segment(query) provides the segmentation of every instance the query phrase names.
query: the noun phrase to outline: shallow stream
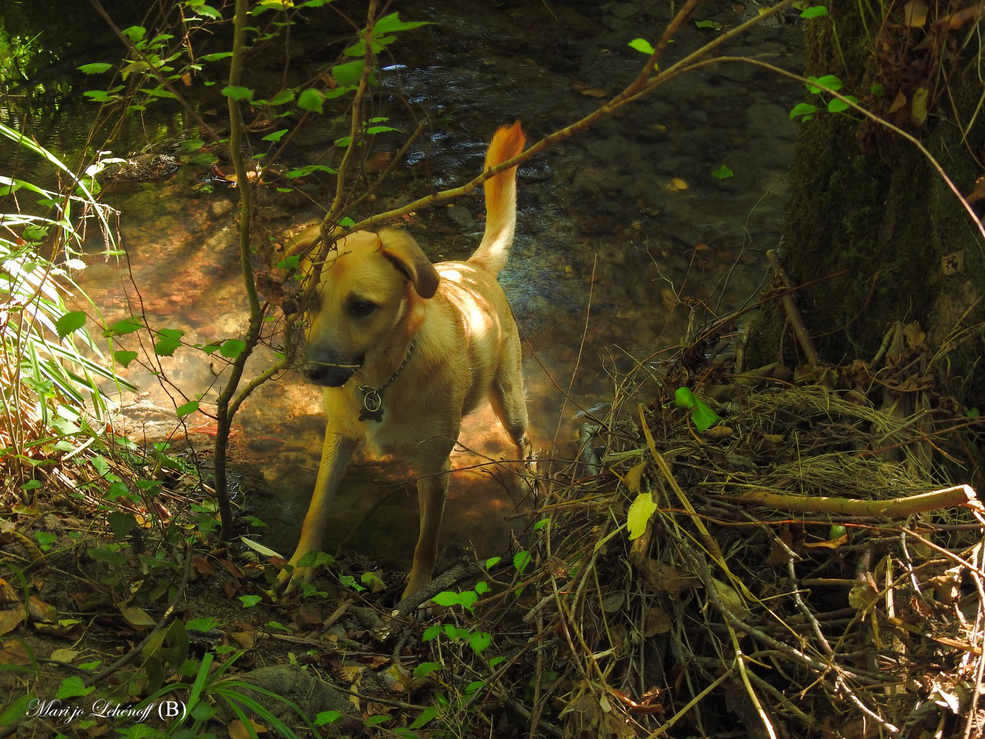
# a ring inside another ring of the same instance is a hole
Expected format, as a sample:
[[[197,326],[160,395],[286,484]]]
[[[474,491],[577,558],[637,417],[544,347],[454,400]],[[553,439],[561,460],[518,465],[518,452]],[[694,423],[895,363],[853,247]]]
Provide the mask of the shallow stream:
[[[525,371],[534,439],[542,457],[571,458],[581,421],[577,413],[610,399],[618,374],[679,343],[690,314],[684,298],[702,303],[701,322],[755,299],[764,272],[762,252],[778,245],[795,127],[787,113],[801,98],[801,89],[749,66],[732,64],[685,75],[537,159],[520,171],[518,232],[510,263],[501,277],[526,343]],[[467,181],[480,172],[486,144],[497,126],[520,118],[531,142],[580,118],[632,81],[645,57],[626,45],[633,37],[657,38],[668,17],[664,2],[410,2],[400,4],[401,18],[435,22],[408,35],[381,78],[380,110],[403,130],[413,130],[412,116],[428,122],[406,156],[406,174],[378,195],[379,209]],[[246,324],[236,249],[235,190],[195,191],[193,186],[202,173],[186,166],[168,180],[121,189],[108,199],[120,210],[130,269],[94,254],[79,281],[110,322],[141,310],[151,326],[183,329],[187,343],[218,341],[240,335]],[[237,468],[263,476],[244,504],[269,526],[253,535],[289,556],[313,486],[323,426],[318,391],[290,373],[261,388],[239,416],[232,448]],[[336,503],[326,551],[343,544],[386,565],[406,566],[417,534],[416,494],[400,465],[366,461],[355,466]],[[476,452],[456,455],[454,472],[442,541],[446,559],[471,546],[483,557],[500,553],[507,543],[515,500],[482,462],[514,453],[488,408],[467,420],[461,441]],[[215,389],[224,381],[200,352],[180,349],[173,358],[160,358],[163,381],[135,368],[129,375],[143,390],[126,410],[131,435],[155,441],[175,430],[174,406]],[[479,242],[483,201],[476,195],[410,218],[407,226],[435,261],[466,256]],[[765,55],[786,69],[801,70],[800,29],[790,19],[757,28],[725,53]],[[341,122],[328,119],[302,133],[287,154],[289,165],[331,163]],[[293,70],[300,79],[313,74],[338,52],[315,27],[297,30]],[[318,217],[317,203],[284,199],[265,203],[268,228],[285,233]],[[695,18],[733,27],[756,11],[753,5],[707,3]],[[668,52],[667,64],[723,31],[691,23]],[[215,425],[198,413],[187,420],[193,439],[206,445]],[[283,72],[274,62],[250,69],[258,87]],[[712,175],[724,164],[735,174],[725,180]],[[268,352],[250,367],[257,372],[271,359]],[[394,135],[390,152],[403,140]]]

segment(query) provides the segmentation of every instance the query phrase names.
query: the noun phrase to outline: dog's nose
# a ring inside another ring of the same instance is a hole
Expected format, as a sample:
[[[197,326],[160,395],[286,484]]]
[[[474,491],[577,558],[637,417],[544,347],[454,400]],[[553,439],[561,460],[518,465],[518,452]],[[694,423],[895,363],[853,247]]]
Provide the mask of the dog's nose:
[[[331,362],[309,357],[308,362],[300,371],[306,380],[314,384],[329,387],[339,387],[345,384],[355,373],[357,367],[352,364],[335,361]]]

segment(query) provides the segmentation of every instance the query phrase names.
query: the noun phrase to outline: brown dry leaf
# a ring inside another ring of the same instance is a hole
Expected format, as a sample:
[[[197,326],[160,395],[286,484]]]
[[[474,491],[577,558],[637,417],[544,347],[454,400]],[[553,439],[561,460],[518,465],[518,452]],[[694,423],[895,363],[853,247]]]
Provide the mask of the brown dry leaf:
[[[21,603],[20,593],[6,580],[0,578],[0,604],[15,603]]]
[[[655,635],[669,633],[673,625],[673,621],[670,615],[660,607],[656,606],[652,606],[647,610],[646,620],[643,632],[645,637],[651,637]]]
[[[210,575],[214,574],[214,569],[210,563],[203,557],[199,555],[192,558],[191,565],[200,575]]]
[[[668,564],[660,562],[652,558],[642,557],[635,563],[643,578],[644,582],[651,590],[659,592],[678,593],[688,588],[695,587],[699,584],[698,578],[689,575]]]
[[[737,590],[728,584],[713,577],[712,582],[721,603],[729,612],[739,619],[747,621],[750,619],[751,615],[744,600]]]
[[[902,92],[898,92],[892,104],[889,109],[888,113],[893,113],[901,109],[907,102],[907,98]]]
[[[571,84],[571,89],[576,92],[584,96],[598,99],[599,98],[607,97],[609,94],[605,88],[597,87],[592,87],[583,83],[576,82]]]
[[[916,322],[907,324],[903,328],[903,335],[910,347],[918,347],[923,345],[926,338],[926,334],[921,328],[919,323]]]
[[[675,177],[663,187],[667,192],[674,192],[687,190],[689,186],[683,179]]]
[[[236,631],[230,633],[230,637],[243,649],[252,649],[256,643],[256,635],[255,631],[251,630],[249,631]]]
[[[152,628],[157,625],[157,621],[152,618],[144,609],[134,606],[125,605],[120,607],[120,611],[129,625],[138,630]]]
[[[847,533],[835,539],[817,542],[804,542],[803,545],[806,548],[821,548],[836,549],[847,543],[848,539]]]
[[[33,660],[26,650],[20,640],[10,640],[3,645],[3,649],[0,649],[0,665],[31,665]]]
[[[248,727],[239,719],[234,719],[227,727],[227,733],[231,739],[248,739],[253,735]],[[268,733],[268,729],[257,722],[250,717],[250,725],[255,734],[263,734]]]
[[[867,582],[860,582],[851,588],[848,595],[848,601],[850,605],[860,611],[864,611],[873,603],[878,599],[878,594]]]
[[[321,625],[323,621],[321,617],[311,611],[311,610],[306,604],[300,605],[296,614],[295,619],[299,625],[307,627],[316,627]]]
[[[632,494],[637,494],[640,492],[640,485],[643,473],[646,467],[646,460],[644,459],[629,469],[623,477],[623,482]]]
[[[25,616],[23,609],[12,609],[10,610],[0,611],[0,636],[3,636],[19,626],[23,623]],[[0,658],[0,664],[3,663],[2,658]]]
[[[909,0],[904,6],[904,21],[907,26],[914,27],[922,27],[926,24],[928,12],[928,8],[924,0]]]
[[[28,603],[29,609],[32,622],[42,622],[53,623],[57,618],[57,608],[45,602],[36,596],[30,596]]]
[[[718,440],[726,438],[732,435],[734,431],[731,427],[724,425],[718,425],[707,429],[701,434],[706,438],[713,440]]]

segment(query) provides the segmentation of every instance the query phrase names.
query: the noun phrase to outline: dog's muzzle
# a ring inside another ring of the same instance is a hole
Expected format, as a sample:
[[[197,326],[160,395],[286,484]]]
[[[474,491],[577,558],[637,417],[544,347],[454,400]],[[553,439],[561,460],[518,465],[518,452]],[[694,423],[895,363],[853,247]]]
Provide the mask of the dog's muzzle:
[[[318,358],[309,356],[304,366],[299,370],[307,381],[317,385],[329,387],[341,387],[355,374],[362,365],[361,358],[356,364],[350,361],[340,361],[333,357]]]

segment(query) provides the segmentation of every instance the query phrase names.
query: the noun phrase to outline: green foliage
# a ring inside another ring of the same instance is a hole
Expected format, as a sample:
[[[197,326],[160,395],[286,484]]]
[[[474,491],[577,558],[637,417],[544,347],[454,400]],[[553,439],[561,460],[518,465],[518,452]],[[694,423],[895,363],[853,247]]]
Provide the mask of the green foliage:
[[[674,403],[677,407],[691,410],[691,419],[698,431],[704,431],[720,421],[720,417],[706,404],[694,395],[690,388],[682,387],[675,391]]]
[[[842,91],[844,84],[836,75],[825,75],[820,77],[809,76],[805,86],[811,94],[822,96],[826,93]],[[801,117],[803,121],[808,121],[820,110],[820,106],[809,103],[798,103],[791,111],[789,115],[791,119]],[[824,103],[824,109],[831,113],[842,113],[850,109],[850,104],[838,97],[832,97]],[[859,101],[854,95],[845,94],[843,98],[857,105]]]

